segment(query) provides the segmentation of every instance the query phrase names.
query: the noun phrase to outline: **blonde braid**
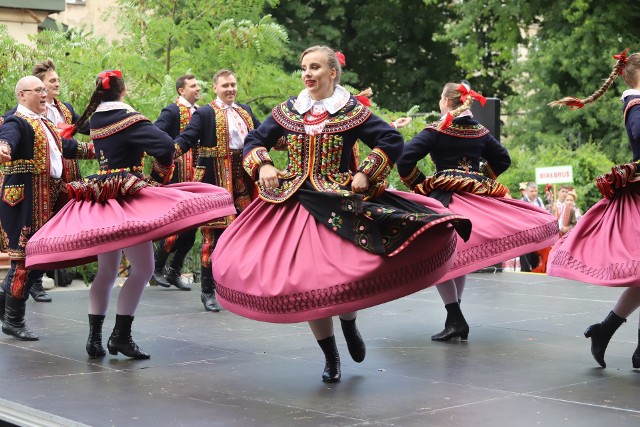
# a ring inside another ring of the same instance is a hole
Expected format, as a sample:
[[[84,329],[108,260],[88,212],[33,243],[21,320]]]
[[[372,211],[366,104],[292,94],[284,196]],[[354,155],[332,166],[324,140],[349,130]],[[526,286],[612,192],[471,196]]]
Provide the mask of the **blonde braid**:
[[[463,104],[460,99],[462,95],[457,89],[459,85],[458,83],[447,83],[444,90],[446,99],[453,99],[453,105],[460,104],[459,106],[452,110],[448,113],[452,119],[457,117],[462,113],[470,108],[474,100],[472,96],[468,96]],[[446,115],[438,125],[437,130],[441,131],[443,129],[446,119]]]

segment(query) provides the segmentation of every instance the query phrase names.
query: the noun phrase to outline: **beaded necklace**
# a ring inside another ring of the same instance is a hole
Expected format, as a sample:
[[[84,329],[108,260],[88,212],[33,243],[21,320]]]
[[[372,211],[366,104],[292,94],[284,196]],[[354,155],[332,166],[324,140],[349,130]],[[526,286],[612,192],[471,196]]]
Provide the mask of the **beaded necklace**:
[[[304,116],[303,119],[304,124],[307,125],[311,126],[319,124],[323,122],[327,119],[329,114],[327,110],[323,111],[323,112],[318,114],[314,114],[310,109]]]

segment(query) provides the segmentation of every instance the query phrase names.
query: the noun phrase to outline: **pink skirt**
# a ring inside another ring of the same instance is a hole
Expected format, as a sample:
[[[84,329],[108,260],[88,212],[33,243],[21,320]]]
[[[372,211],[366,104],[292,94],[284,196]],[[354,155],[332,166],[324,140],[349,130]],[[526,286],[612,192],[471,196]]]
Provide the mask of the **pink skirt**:
[[[473,227],[468,242],[458,239],[456,258],[449,272],[442,278],[441,282],[458,277],[515,257],[551,246],[557,241],[559,236],[557,219],[547,211],[527,202],[508,198],[480,196],[469,193],[454,193],[448,207],[432,208],[438,212],[450,211],[470,219]],[[425,196],[413,193],[400,193],[405,197],[417,203],[423,203]]]
[[[554,246],[549,255],[546,274],[601,286],[620,287],[640,287],[640,242],[638,238],[638,224],[640,224],[640,185],[634,184],[624,189],[620,189],[612,199],[604,199],[598,202],[585,213],[574,228],[568,233]]]
[[[340,237],[318,221],[296,201],[289,201],[282,204],[272,204],[256,199],[223,233],[212,255],[212,267],[219,302],[225,308],[239,315],[256,320],[279,323],[291,323],[318,319],[366,308],[402,297],[432,285],[450,269],[454,259],[457,233],[446,221],[434,223],[420,230],[407,247],[391,256],[373,254]],[[430,208],[444,210],[437,201],[423,204]]]
[[[218,218],[236,213],[231,196],[225,189],[204,183],[186,182],[157,187],[145,187],[132,195],[111,199],[101,202],[82,200],[71,200],[53,217],[30,238],[26,248],[26,267],[32,269],[52,269],[79,265],[96,260],[97,255],[132,246],[148,241],[157,240]]]

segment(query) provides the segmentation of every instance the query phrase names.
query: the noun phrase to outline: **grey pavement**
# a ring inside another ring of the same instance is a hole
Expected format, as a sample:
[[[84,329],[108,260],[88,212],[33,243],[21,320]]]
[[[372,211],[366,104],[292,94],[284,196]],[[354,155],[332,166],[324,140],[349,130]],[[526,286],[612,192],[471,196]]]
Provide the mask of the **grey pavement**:
[[[622,290],[601,287],[535,274],[505,272],[470,274],[461,305],[471,328],[468,341],[432,342],[429,335],[441,331],[446,313],[435,289],[430,288],[393,302],[360,311],[357,321],[367,344],[367,358],[360,364],[351,361],[336,319],[336,336],[342,359],[342,382],[334,384],[322,384],[323,357],[306,324],[270,324],[248,320],[226,311],[216,314],[203,311],[197,284],[191,292],[155,287],[147,287],[134,324],[134,340],[153,357],[148,360],[130,360],[121,355],[91,360],[84,351],[87,334],[87,286],[77,282],[70,287],[52,289],[53,303],[27,303],[27,322],[42,337],[38,342],[22,342],[0,335],[0,419],[17,425],[64,426],[472,426],[476,427],[529,426],[638,426],[640,422],[640,370],[633,370],[630,359],[637,344],[638,317],[636,313],[615,335],[606,354],[607,369],[600,368],[590,356],[589,341],[582,336],[585,327],[604,318]],[[105,326],[105,341],[114,323],[116,300],[119,290],[115,288]]]

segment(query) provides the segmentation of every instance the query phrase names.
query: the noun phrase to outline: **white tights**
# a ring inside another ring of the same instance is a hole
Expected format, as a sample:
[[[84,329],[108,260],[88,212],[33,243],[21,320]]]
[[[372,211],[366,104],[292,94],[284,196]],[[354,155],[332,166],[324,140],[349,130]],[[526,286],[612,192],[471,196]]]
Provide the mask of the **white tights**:
[[[620,296],[613,309],[613,312],[620,317],[626,319],[636,310],[640,307],[640,287],[627,287]],[[640,328],[640,318],[638,327]]]
[[[436,287],[445,305],[453,303],[456,303],[463,298],[462,297],[466,281],[466,275],[465,275],[454,278],[436,285]]]
[[[110,297],[119,269],[123,251],[131,266],[129,276],[125,281],[119,294],[116,314],[134,316],[144,290],[152,275],[154,268],[154,260],[153,243],[149,241],[135,246],[98,255],[98,270],[89,292],[88,314],[105,315],[108,308]]]

